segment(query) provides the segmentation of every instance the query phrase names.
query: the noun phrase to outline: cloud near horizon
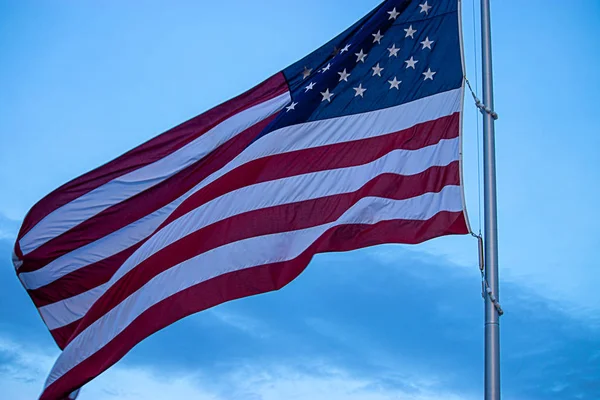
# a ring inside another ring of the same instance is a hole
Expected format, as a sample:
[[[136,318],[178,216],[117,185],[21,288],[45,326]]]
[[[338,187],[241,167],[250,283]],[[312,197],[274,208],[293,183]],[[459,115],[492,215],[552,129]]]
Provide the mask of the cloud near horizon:
[[[242,363],[234,366],[217,376],[210,376],[202,370],[166,371],[152,364],[145,366],[119,365],[110,369],[84,388],[80,395],[82,399],[106,400],[115,399],[123,400],[144,399],[150,400],[167,398],[209,400],[243,399],[248,400],[310,399],[319,400],[390,400],[394,399],[419,400],[430,400],[442,398],[450,400],[466,400],[471,398],[447,392],[440,392],[435,383],[423,378],[415,380],[402,389],[387,387],[379,380],[354,376],[347,371],[314,360],[300,368],[284,363],[260,366]],[[8,399],[33,398],[38,396],[47,371],[59,353],[34,346],[27,346],[6,337],[0,337],[0,372],[0,385]]]

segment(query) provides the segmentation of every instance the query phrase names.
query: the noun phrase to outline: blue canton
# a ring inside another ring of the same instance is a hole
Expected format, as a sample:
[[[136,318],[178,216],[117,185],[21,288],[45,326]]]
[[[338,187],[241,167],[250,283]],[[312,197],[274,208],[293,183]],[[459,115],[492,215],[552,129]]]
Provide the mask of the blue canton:
[[[261,135],[283,127],[300,123],[349,115],[395,106],[446,91],[461,87],[463,76],[458,8],[458,0],[390,0],[383,3],[366,16],[328,43],[283,71],[289,86],[292,100],[287,106]]]

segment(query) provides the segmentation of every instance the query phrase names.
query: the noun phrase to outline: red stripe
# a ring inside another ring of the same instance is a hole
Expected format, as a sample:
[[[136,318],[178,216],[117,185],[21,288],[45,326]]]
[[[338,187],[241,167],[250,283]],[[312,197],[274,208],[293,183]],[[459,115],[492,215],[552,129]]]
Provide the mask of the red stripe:
[[[335,221],[348,209],[362,198],[369,196],[382,197],[399,200],[410,198],[429,192],[438,192],[446,185],[460,185],[459,164],[457,160],[446,167],[433,167],[422,173],[416,175],[406,176],[391,174],[383,174],[373,179],[355,192],[277,206],[243,213],[205,227],[171,244],[142,262],[122,277],[97,300],[78,325],[74,337],[157,275],[186,260],[225,244],[252,237],[307,228]]]
[[[107,209],[66,232],[52,239],[22,258],[23,264],[19,269],[19,273],[33,271],[43,267],[55,259],[76,249],[97,240],[134,222],[170,203],[185,193],[211,174],[220,169],[246,148],[252,141],[277,115],[273,115],[247,129],[225,143],[201,160],[181,171],[172,177],[141,193]]]
[[[426,221],[404,220],[385,221],[374,225],[353,224],[335,227],[327,231],[296,259],[284,262],[259,266],[222,275],[184,290],[152,306],[137,318],[109,343],[54,382],[42,393],[41,400],[52,400],[63,397],[92,379],[115,363],[144,338],[186,316],[231,300],[280,289],[297,277],[305,268],[316,253],[353,250],[384,243],[401,243],[416,244],[435,237],[452,234],[468,234],[463,212],[441,212]]]
[[[56,329],[50,331],[50,333],[57,344],[58,347],[62,350],[67,345],[73,334],[76,331],[77,327],[81,321],[81,319],[74,321],[69,324]]]
[[[198,192],[176,209],[162,226],[197,207],[228,192],[252,184],[305,173],[361,165],[377,159],[395,149],[413,150],[437,143],[442,139],[456,138],[459,132],[459,112],[450,116],[418,125],[406,130],[372,138],[286,153],[267,157],[248,163],[230,172]],[[37,290],[29,291],[37,306],[42,306],[81,293],[98,285],[100,281],[95,279],[87,280],[87,274],[93,277],[103,276],[102,283],[108,281],[124,259],[120,258],[112,260],[109,259],[87,266]],[[64,298],[58,291],[64,291]],[[107,271],[96,271],[99,269],[107,269]],[[64,287],[66,281],[71,284]]]
[[[108,281],[123,262],[146,241],[144,240],[110,257],[104,259],[72,272],[49,284],[38,289],[28,291],[34,303],[38,307],[42,307],[77,295],[85,292]]]
[[[65,184],[40,200],[28,213],[19,233],[19,239],[49,213],[117,177],[154,162],[184,146],[224,120],[244,110],[282,94],[289,90],[283,73],[278,73],[255,87],[235,98],[225,102],[220,105],[181,124],[133,149],[108,163]]]

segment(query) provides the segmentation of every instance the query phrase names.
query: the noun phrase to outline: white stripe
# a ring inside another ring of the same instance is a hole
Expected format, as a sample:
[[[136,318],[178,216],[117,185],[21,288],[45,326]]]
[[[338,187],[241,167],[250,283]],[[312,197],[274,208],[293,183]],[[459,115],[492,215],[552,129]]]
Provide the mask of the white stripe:
[[[343,214],[337,221],[307,229],[250,238],[227,244],[185,261],[158,275],[96,321],[81,333],[64,349],[49,375],[45,387],[47,387],[77,365],[95,353],[112,340],[142,313],[153,305],[181,291],[212,278],[230,272],[262,265],[294,259],[327,230],[333,227],[346,224],[374,224],[378,222],[397,219],[420,220],[427,220],[442,211],[462,212],[461,188],[457,186],[446,186],[440,193],[430,193],[404,200],[395,200],[373,197],[363,198]]]
[[[283,108],[290,100],[290,96],[288,92],[274,98],[237,113],[214,127],[198,138],[170,154],[152,163],[114,179],[83,195],[48,214],[20,239],[19,244],[24,256],[47,242],[110,207],[128,199],[160,183],[201,159],[227,141],[251,126],[263,120]]]
[[[135,244],[149,236],[168,216],[173,210],[192,194],[234,169],[249,161],[259,158],[306,148],[311,148],[375,137],[407,129],[418,124],[444,117],[460,111],[461,101],[461,89],[455,89],[394,107],[367,113],[320,121],[315,121],[283,128],[266,135],[247,149],[237,158],[233,160],[221,170],[217,171],[176,200],[166,206],[135,222],[92,243],[64,255],[35,271],[20,274],[25,286],[31,289],[25,282],[31,279],[36,282],[37,287],[50,283],[69,273],[111,256]]]
[[[80,319],[89,309],[98,298],[105,293],[108,287],[108,282],[77,295],[39,308],[40,315],[50,331],[69,324]]]
[[[174,221],[156,233],[127,259],[111,279],[109,283],[73,297],[39,308],[42,317],[51,330],[68,324],[82,317],[100,295],[124,275],[153,254],[180,239],[211,224],[239,214],[260,209],[341,194],[354,192],[374,178],[382,174],[414,175],[422,172],[433,166],[445,166],[459,159],[459,138],[440,141],[438,144],[415,150],[395,150],[369,163],[352,167],[321,171],[264,182],[241,188],[211,200]],[[36,282],[27,281],[32,288]]]

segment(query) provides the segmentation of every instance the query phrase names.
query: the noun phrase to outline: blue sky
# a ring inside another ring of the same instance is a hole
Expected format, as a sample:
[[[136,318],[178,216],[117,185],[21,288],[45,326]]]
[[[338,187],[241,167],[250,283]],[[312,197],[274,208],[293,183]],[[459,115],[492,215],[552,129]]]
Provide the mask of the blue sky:
[[[329,40],[379,3],[375,0],[307,0],[292,3],[273,0],[210,2],[179,1],[168,6],[163,2],[41,2],[0,0],[0,341],[0,386],[8,399],[35,399],[58,351],[14,274],[9,253],[21,219],[34,203],[57,186],[173,126],[245,90]],[[147,339],[110,370],[84,388],[81,399],[157,399],[168,398],[273,400],[278,399],[478,399],[482,392],[483,312],[475,241],[468,236],[437,239],[418,246],[380,246],[353,252],[317,256],[304,274],[281,291],[232,302],[185,319]],[[600,298],[597,294],[600,278],[596,251],[600,246],[600,213],[598,207],[600,167],[596,93],[600,90],[600,78],[595,67],[600,63],[600,4],[595,0],[560,2],[507,0],[493,3],[493,20],[497,139],[501,284],[501,300],[506,313],[501,319],[503,392],[506,399],[600,399]],[[476,112],[467,96],[464,117],[466,197],[472,226],[478,228]],[[462,6],[468,77],[475,82],[472,0]]]

